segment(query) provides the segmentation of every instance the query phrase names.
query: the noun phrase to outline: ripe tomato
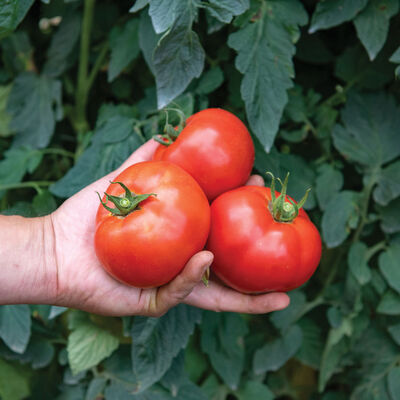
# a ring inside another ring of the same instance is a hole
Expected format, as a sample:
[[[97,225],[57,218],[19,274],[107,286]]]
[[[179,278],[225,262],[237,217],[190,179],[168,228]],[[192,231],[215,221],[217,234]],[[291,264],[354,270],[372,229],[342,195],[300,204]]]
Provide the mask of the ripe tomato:
[[[210,201],[222,193],[242,185],[247,181],[252,169],[255,154],[253,142],[245,125],[233,114],[222,109],[214,108],[201,111],[193,115],[186,121],[186,125],[173,143],[169,145],[160,144],[154,155],[154,160],[163,160],[175,163],[191,174],[200,185]]]
[[[206,197],[197,182],[187,173],[179,167],[167,162],[159,161],[157,162],[144,162],[133,165],[122,172],[115,180],[124,184],[113,183],[108,187],[103,203],[109,199],[109,205],[115,204],[114,213],[100,205],[96,217],[95,250],[100,261],[106,270],[114,277],[123,282],[136,287],[147,288],[160,286],[172,280],[182,269],[191,256],[203,249],[208,236],[210,221],[210,208]],[[118,215],[130,210],[130,205],[136,202],[141,203],[126,215]],[[134,193],[130,200],[129,191]]]
[[[207,248],[214,253],[214,261],[211,268],[222,281],[236,290],[247,293],[256,293],[274,291],[288,291],[298,287],[307,281],[311,277],[319,263],[321,255],[321,241],[319,233],[303,209],[298,210],[298,215],[290,222],[277,222],[273,216],[271,190],[265,187],[247,186],[230,191],[219,196],[211,205],[211,226]],[[283,214],[281,219],[285,219],[285,211],[292,219],[294,206],[288,202],[282,202],[280,210]]]

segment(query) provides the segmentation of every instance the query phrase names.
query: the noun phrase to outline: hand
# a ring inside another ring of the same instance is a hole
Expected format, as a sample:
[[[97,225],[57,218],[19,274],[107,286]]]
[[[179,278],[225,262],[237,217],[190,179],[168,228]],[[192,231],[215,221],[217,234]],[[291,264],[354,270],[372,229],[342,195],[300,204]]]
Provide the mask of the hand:
[[[158,144],[151,140],[142,146],[117,170],[85,188],[65,202],[58,210],[48,217],[52,223],[55,245],[55,262],[57,266],[57,272],[54,304],[76,308],[99,314],[120,316],[127,315],[136,315],[159,316],[181,302],[202,308],[217,311],[229,311],[245,313],[264,313],[285,308],[289,303],[289,297],[283,293],[273,293],[254,296],[239,293],[214,281],[210,282],[209,287],[205,287],[201,280],[205,270],[212,264],[213,254],[207,251],[202,251],[194,255],[188,262],[180,274],[171,282],[159,288],[141,289],[130,287],[115,280],[103,269],[96,256],[94,249],[95,217],[99,203],[96,191],[103,193],[113,178],[130,165],[143,161],[150,160]],[[252,176],[247,184],[263,185],[263,179],[258,176]]]

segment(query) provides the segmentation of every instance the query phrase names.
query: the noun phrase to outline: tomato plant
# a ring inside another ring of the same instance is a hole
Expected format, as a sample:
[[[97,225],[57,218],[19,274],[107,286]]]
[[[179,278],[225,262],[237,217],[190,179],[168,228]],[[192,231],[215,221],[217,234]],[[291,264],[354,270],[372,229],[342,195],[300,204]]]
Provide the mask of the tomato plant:
[[[212,108],[200,111],[187,119],[185,127],[171,144],[161,142],[154,156],[154,160],[164,160],[172,162],[180,166],[192,175],[200,185],[210,201],[216,198],[219,194],[244,184],[249,177],[254,161],[254,146],[247,128],[235,115],[225,110]]]
[[[307,199],[307,193],[298,205],[291,199],[286,200],[287,178],[282,186],[282,193],[275,194],[274,176],[272,178],[271,189],[265,187],[249,186],[239,188],[225,193],[218,197],[211,205],[211,227],[207,248],[215,254],[212,269],[220,279],[228,285],[240,291],[248,293],[255,293],[275,291],[290,291],[302,285],[309,279],[316,269],[321,257],[321,240],[317,229],[301,207]]]
[[[155,162],[142,162],[129,167],[115,178],[116,182],[110,185],[98,210],[96,221],[95,247],[97,256],[106,270],[115,278],[132,286],[143,288],[157,287],[167,283],[179,273],[191,256],[203,248],[209,231],[210,213],[208,202],[202,190],[192,177],[176,165],[162,161]],[[106,201],[115,204],[114,208],[107,206]]]

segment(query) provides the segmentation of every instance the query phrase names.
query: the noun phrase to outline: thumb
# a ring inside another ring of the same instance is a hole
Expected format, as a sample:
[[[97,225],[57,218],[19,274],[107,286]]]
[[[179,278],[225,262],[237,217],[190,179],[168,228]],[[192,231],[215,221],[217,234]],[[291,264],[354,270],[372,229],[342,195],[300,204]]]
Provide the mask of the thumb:
[[[204,274],[211,264],[213,260],[213,254],[208,251],[202,251],[192,256],[192,257],[178,276],[169,283],[158,290],[156,303],[157,305],[157,312],[163,314],[171,308],[180,303],[190,294],[193,289],[201,280]]]

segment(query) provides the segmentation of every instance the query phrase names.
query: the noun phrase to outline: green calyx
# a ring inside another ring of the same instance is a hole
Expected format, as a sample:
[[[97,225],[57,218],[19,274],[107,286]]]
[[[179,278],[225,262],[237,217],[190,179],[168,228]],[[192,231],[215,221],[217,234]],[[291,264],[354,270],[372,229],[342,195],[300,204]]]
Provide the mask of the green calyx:
[[[275,221],[280,222],[284,222],[289,223],[293,221],[298,215],[301,208],[302,208],[306,201],[311,188],[307,189],[305,194],[301,200],[297,204],[292,200],[286,196],[288,180],[289,176],[289,171],[287,174],[283,183],[278,177],[277,179],[281,186],[281,191],[280,195],[276,198],[275,189],[275,176],[270,172],[266,173],[271,176],[271,200],[269,204],[269,209]]]
[[[97,192],[101,203],[105,209],[112,213],[112,215],[117,216],[125,216],[129,214],[135,210],[139,210],[139,204],[151,196],[158,196],[153,193],[147,194],[137,195],[133,193],[121,182],[109,182],[112,184],[118,184],[125,190],[125,194],[122,196],[115,196],[105,193],[106,198],[107,202],[103,202],[101,197],[99,193]],[[113,208],[107,206],[108,201],[112,202],[116,206]]]
[[[164,146],[168,146],[172,144],[177,138],[185,126],[185,116],[183,112],[179,109],[175,108],[167,108],[163,110],[166,112],[166,122],[163,131],[164,133],[161,135],[153,135],[153,139]],[[179,118],[179,122],[176,128],[168,122],[168,111],[172,111],[176,113]]]

